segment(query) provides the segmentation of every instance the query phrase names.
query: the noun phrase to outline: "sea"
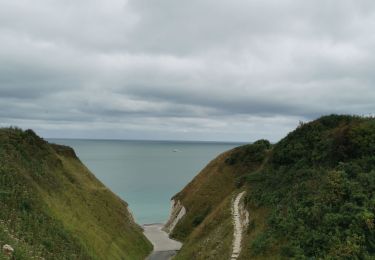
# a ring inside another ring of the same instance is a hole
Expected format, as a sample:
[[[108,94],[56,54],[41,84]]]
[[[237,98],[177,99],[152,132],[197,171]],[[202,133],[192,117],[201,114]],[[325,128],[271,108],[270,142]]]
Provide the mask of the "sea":
[[[90,140],[68,139],[48,139],[49,142],[65,145],[72,147],[80,159],[101,182],[129,204],[129,208],[138,224],[165,223],[169,215],[171,203],[171,198],[193,179],[210,161],[223,152],[243,144],[243,143],[200,142],[180,141],[152,141],[118,140]]]

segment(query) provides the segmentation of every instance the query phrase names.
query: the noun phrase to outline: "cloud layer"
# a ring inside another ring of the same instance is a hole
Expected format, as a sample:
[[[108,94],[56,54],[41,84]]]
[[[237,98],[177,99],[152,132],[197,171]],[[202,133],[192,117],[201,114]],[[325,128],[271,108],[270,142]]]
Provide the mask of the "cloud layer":
[[[3,126],[12,124],[35,129],[45,137],[130,138],[150,139],[251,140],[266,138],[276,141],[296,126],[299,120],[307,120],[329,113],[369,114],[375,112],[375,75],[373,71],[375,64],[375,2],[371,0],[300,1],[296,0],[247,1],[197,0],[178,2],[171,0],[114,0],[100,1],[22,0],[16,1],[0,0],[0,118]]]

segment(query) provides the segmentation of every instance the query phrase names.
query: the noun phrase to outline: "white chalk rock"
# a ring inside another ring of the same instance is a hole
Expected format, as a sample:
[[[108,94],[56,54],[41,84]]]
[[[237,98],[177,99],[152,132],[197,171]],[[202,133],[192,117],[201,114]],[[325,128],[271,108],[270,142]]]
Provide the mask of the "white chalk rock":
[[[9,255],[13,255],[11,254],[15,251],[14,250],[10,245],[6,244],[5,244],[2,249],[3,249],[4,254]]]

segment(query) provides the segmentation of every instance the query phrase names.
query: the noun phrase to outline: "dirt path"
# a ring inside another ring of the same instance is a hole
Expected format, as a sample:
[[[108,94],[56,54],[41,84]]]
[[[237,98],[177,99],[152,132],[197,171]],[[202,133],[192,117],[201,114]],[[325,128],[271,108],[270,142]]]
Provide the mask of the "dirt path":
[[[232,206],[232,214],[234,226],[234,235],[233,243],[232,247],[233,247],[232,251],[231,260],[237,259],[241,251],[241,245],[243,230],[243,225],[241,220],[241,216],[239,208],[239,206],[241,199],[245,193],[245,191],[240,193],[239,193],[235,199]]]

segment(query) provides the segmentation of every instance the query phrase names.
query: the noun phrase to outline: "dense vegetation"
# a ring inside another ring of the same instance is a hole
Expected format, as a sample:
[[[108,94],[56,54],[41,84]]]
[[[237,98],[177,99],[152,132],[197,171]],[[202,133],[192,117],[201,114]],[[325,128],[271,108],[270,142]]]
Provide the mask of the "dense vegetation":
[[[229,205],[228,201],[241,190],[248,191],[245,200],[250,216],[250,223],[244,237],[243,249],[239,259],[317,259],[321,258],[336,259],[375,259],[375,119],[352,116],[330,115],[308,123],[301,123],[298,128],[276,144],[272,145],[267,140],[261,140],[250,145],[239,147],[220,156],[212,162],[182,191],[175,196],[187,208],[187,214],[176,227],[172,235],[186,242],[176,259],[225,259],[229,256],[225,252],[230,252],[233,227],[227,222],[231,215],[223,209],[223,204]],[[217,257],[213,258],[203,252],[207,249]],[[199,215],[199,223],[193,220]]]
[[[374,227],[375,201],[375,120],[370,118],[331,115],[301,126],[277,144],[273,149],[268,164],[261,170],[248,176],[250,191],[248,198],[249,208],[266,207],[271,209],[267,221],[267,228],[254,239],[251,246],[253,254],[266,254],[270,248],[279,247],[281,255],[285,257],[314,258],[352,258],[363,259],[375,257],[375,231]]]
[[[151,246],[141,232],[140,228],[133,221],[127,210],[127,205],[100,183],[81,163],[71,148],[57,145],[52,145],[40,138],[31,130],[24,131],[12,128],[0,130],[0,245],[9,244],[15,249],[12,259],[142,259],[150,252]],[[0,259],[7,259],[1,253]]]

